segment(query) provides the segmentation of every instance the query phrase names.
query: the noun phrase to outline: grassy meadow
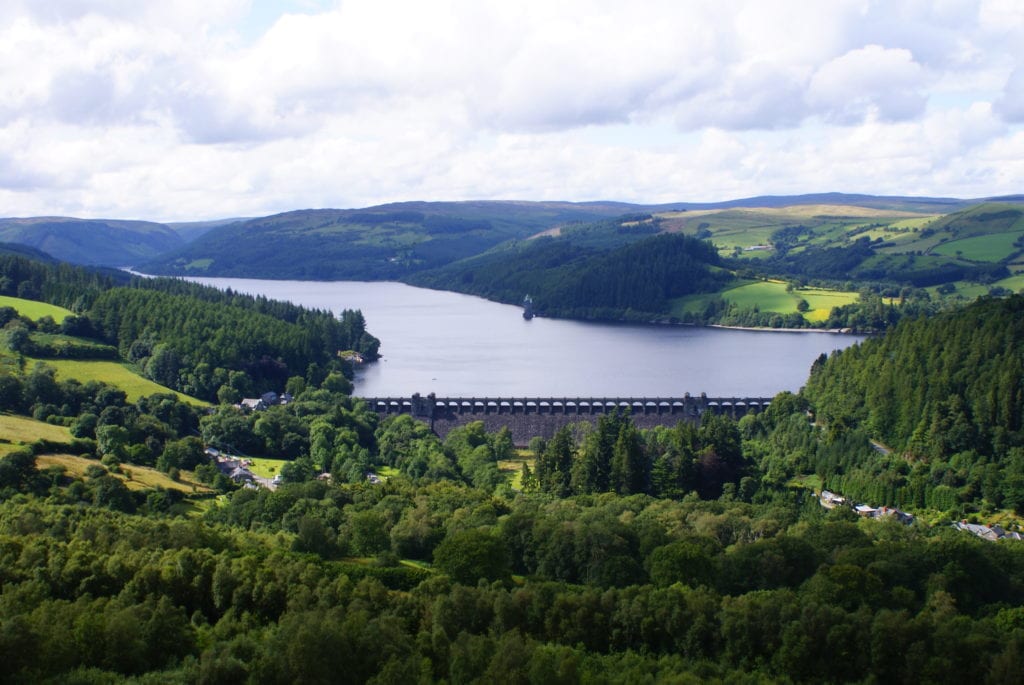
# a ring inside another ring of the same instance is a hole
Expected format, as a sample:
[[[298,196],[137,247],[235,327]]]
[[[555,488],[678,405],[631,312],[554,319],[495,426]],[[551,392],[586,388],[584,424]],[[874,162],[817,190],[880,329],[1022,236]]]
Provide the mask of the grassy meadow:
[[[270,479],[279,474],[281,469],[284,464],[288,463],[287,460],[280,459],[260,458],[246,457],[246,459],[252,463],[249,469],[256,476]]]
[[[73,312],[64,308],[41,302],[6,296],[0,296],[0,307],[10,307],[14,309],[21,315],[26,317],[34,321],[46,316],[50,316],[58,323],[62,322],[66,317],[73,315]]]
[[[535,467],[535,455],[532,450],[526,449],[517,449],[517,458],[506,460],[499,460],[497,463],[499,471],[504,474],[510,474],[511,478],[509,482],[510,486],[516,490],[521,490],[522,486],[522,475],[524,466],[528,466],[533,470]]]
[[[977,236],[942,243],[932,249],[933,253],[976,261],[995,262],[1003,260],[1013,253],[1021,249],[1013,244],[1024,235],[1024,233],[1002,233]]]
[[[50,424],[27,417],[8,414],[0,414],[0,456],[4,456],[26,445],[41,439],[56,443],[70,443],[72,439],[69,429],[65,427]]]
[[[128,402],[133,402],[141,397],[156,394],[175,394],[181,401],[200,406],[209,406],[209,403],[170,389],[141,376],[119,362],[92,360],[48,360],[39,360],[56,369],[58,378],[65,379],[74,378],[84,383],[93,380],[105,382],[127,392]]]
[[[0,438],[5,440],[24,444],[33,442],[39,439],[44,439],[49,441],[69,443],[72,437],[68,428],[43,422],[27,417],[8,414],[0,414]]]
[[[818,288],[799,288],[788,291],[786,281],[776,280],[746,282],[736,287],[717,293],[689,296],[677,299],[673,305],[672,314],[677,317],[687,313],[699,313],[712,298],[720,297],[736,305],[742,309],[783,314],[797,313],[800,299],[806,300],[809,306],[808,311],[804,312],[804,318],[812,323],[826,320],[833,307],[851,304],[858,300],[859,294],[855,292],[837,291]]]
[[[131,464],[120,466],[120,473],[112,472],[110,474],[122,480],[130,490],[150,490],[158,487],[168,490],[176,490],[186,494],[212,494],[212,490],[194,478],[192,472],[182,471],[178,481],[173,480],[166,474],[153,468]],[[84,478],[88,467],[100,465],[98,460],[66,454],[56,454],[52,455],[38,455],[37,466],[41,470],[53,467],[60,467],[67,476],[78,479]]]

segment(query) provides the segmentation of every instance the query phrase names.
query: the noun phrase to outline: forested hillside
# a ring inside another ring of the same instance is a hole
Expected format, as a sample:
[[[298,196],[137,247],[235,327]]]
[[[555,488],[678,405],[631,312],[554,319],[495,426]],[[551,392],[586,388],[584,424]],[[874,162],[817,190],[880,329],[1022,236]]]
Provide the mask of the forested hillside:
[[[50,320],[37,333],[62,333],[114,346],[124,360],[134,364],[146,376],[166,386],[206,400],[214,400],[222,387],[228,395],[283,391],[290,376],[311,377],[318,384],[327,374],[346,370],[337,353],[352,350],[371,360],[377,358],[380,342],[366,331],[366,322],[357,310],[344,310],[339,318],[330,312],[310,310],[298,306],[167,279],[133,279],[121,272],[97,272],[65,264],[46,264],[14,256],[0,255],[0,294],[47,302],[71,309],[76,314],[58,325]],[[30,320],[7,324],[25,329],[16,338],[28,341],[40,326]],[[107,349],[96,358],[110,358]]]
[[[546,495],[498,495],[449,481],[340,486],[313,481],[268,491],[240,490],[200,520],[166,516],[153,506],[127,514],[123,498],[94,495],[111,476],[98,473],[81,486],[53,489],[48,496],[19,494],[0,504],[1,652],[9,682],[338,682],[404,683],[409,682],[613,683],[624,682],[854,682],[1017,683],[1022,676],[1024,547],[990,544],[949,529],[931,531],[890,521],[858,522],[788,498],[755,505],[734,499],[677,501],[612,495],[559,499]],[[31,465],[20,470],[32,483]]]
[[[649,318],[667,315],[670,299],[690,294],[715,291],[733,277],[718,267],[719,258],[714,246],[691,237],[678,235],[645,236],[640,232],[629,244],[605,248],[593,247],[569,237],[542,238],[461,262],[444,269],[418,275],[410,280],[415,284],[470,293],[505,302],[520,302],[527,293],[534,298],[536,312],[542,315],[584,318]]]
[[[1015,296],[1005,299],[985,299],[960,310],[901,323],[887,335],[834,354],[812,372],[805,393],[815,409],[817,418],[836,436],[854,428],[894,448],[899,458],[849,459],[843,469],[834,464],[823,467],[826,478],[845,472],[846,490],[872,482],[884,492],[885,503],[923,504],[938,491],[938,500],[929,504],[944,510],[959,503],[983,497],[992,507],[1005,506],[1024,513],[1024,297]]]
[[[480,253],[504,241],[527,236],[570,221],[593,221],[622,210],[600,204],[491,202],[439,203],[410,202],[356,210],[323,209],[294,211],[214,228],[183,248],[141,265],[146,273],[321,280],[397,280],[409,274],[436,267]]]
[[[1008,504],[1015,472],[1007,464],[1020,449],[1017,400],[991,403],[979,389],[1016,365],[1021,301],[979,303],[958,316],[902,324],[891,335],[818,364],[806,396],[783,393],[762,413],[734,419],[706,412],[699,424],[639,431],[626,414],[611,414],[532,443],[529,457],[516,453],[507,430],[488,435],[479,422],[452,430],[443,440],[407,414],[382,420],[354,397],[340,374],[315,369],[287,379],[292,401],[250,413],[233,406],[235,384],[253,380],[249,373],[229,373],[209,413],[164,394],[128,402],[125,393],[98,381],[58,378],[47,365],[0,364],[0,483],[0,648],[6,682],[310,682],[453,682],[768,682],[1019,683],[1024,676],[1024,542],[986,542],[945,525],[953,518],[993,514],[986,461],[1001,470],[992,482]],[[111,334],[152,373],[166,366],[170,349],[246,359],[245,339],[314,356],[332,331],[324,314],[171,281],[140,281],[109,287],[99,278],[87,312],[64,320]],[[876,426],[857,403],[885,373],[875,359],[903,359],[891,383],[920,391],[926,409],[934,396],[944,405],[927,426],[932,451],[988,430],[969,452],[895,452],[887,459],[867,443]],[[813,473],[851,497],[895,497],[906,508],[929,507],[938,525],[905,525],[893,517],[859,518],[848,508],[827,509],[790,479]],[[240,488],[204,449],[210,446],[276,461],[280,484]],[[42,289],[60,294],[59,274],[20,264]],[[210,327],[241,330],[210,348],[196,343]],[[52,325],[13,315],[4,329],[8,342],[14,329]],[[962,393],[964,421],[949,414],[954,393]],[[152,486],[149,471],[159,472],[176,487]],[[992,336],[992,345],[975,345],[975,331]],[[508,464],[519,464],[518,480],[510,479]]]
[[[506,429],[490,434],[477,421],[440,437],[408,414],[382,418],[351,394],[336,352],[347,347],[372,355],[378,346],[358,311],[341,316],[167,279],[138,279],[2,255],[0,293],[19,300],[0,308],[0,648],[4,683],[239,683],[423,682],[592,683],[649,682],[1021,683],[1024,679],[1024,541],[985,541],[949,526],[953,520],[1000,521],[1019,530],[1024,503],[1024,297],[983,300],[959,312],[900,322],[888,334],[816,362],[804,392],[777,395],[765,411],[736,419],[707,412],[695,423],[641,431],[624,412],[573,425],[519,453]],[[571,302],[575,288],[595,288],[603,302],[630,307],[634,289],[651,302],[720,278],[714,249],[691,236],[644,236],[641,222],[615,246],[598,230],[581,243],[541,239],[532,245],[557,245],[548,265],[524,272]],[[209,411],[166,393],[135,398],[101,380],[58,376],[50,362],[71,348],[81,355],[122,355],[143,373],[218,401]],[[812,491],[823,485],[855,501],[906,508],[918,518],[860,517],[849,507],[824,508]],[[291,401],[251,412],[235,405],[241,395],[284,384]],[[632,280],[629,262],[657,264],[646,286]],[[257,480],[241,466],[272,462],[277,478]],[[481,269],[481,276],[519,287],[516,274]],[[34,298],[69,308],[32,308]]]
[[[131,266],[184,245],[183,239],[166,225],[152,222],[97,219],[92,220],[62,217],[0,218],[0,240],[36,248],[60,260],[79,264],[118,267]]]

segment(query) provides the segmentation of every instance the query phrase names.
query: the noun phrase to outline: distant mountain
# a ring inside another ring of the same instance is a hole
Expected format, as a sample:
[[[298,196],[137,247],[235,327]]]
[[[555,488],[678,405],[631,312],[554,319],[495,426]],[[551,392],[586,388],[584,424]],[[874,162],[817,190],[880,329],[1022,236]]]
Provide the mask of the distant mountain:
[[[906,212],[935,217],[955,213],[983,201],[964,199],[820,193],[791,196],[761,196],[718,202],[682,202],[645,205],[611,201],[577,202],[479,201],[457,202],[403,202],[358,209],[303,209],[260,218],[237,218],[168,224],[140,221],[47,217],[0,219],[0,240],[37,248],[59,259],[86,265],[131,266],[156,274],[311,279],[401,279],[486,252],[508,241],[575,230],[579,227],[621,217],[653,215],[661,219],[661,231],[692,233],[711,238],[720,249],[733,249],[732,238],[746,232],[753,218],[748,214],[731,215],[727,212],[778,211],[787,208],[806,208],[804,212],[853,207],[894,214]],[[761,233],[807,223],[807,217],[772,215],[764,222]],[[692,220],[705,212],[716,212],[715,219]],[[995,199],[1011,203],[1020,201],[1021,195]],[[604,242],[608,237],[591,231],[592,238]],[[742,239],[736,245],[757,244]]]
[[[900,196],[879,196],[830,192],[789,196],[759,196],[713,203],[695,203],[687,202],[649,207],[658,211],[667,211],[671,208],[686,210],[699,210],[741,208],[777,208],[807,205],[845,205],[887,210],[927,213],[947,213],[989,200],[988,198],[968,200],[952,198],[943,198]]]
[[[50,255],[37,249],[28,246],[15,243],[0,243],[0,255],[5,255],[22,257],[36,261],[47,263],[55,263],[58,261]]]
[[[62,217],[0,218],[0,241],[16,243],[38,249],[59,260],[85,265],[118,267],[135,265],[181,246],[185,242],[179,235],[165,225],[151,222],[98,219],[93,220]]]
[[[560,202],[405,202],[360,209],[322,209],[300,210],[213,228],[189,244],[139,266],[144,271],[157,274],[288,278],[318,280],[363,279],[398,279],[422,270],[440,266],[481,253],[509,239],[528,237],[546,229],[575,222],[590,222],[621,214],[626,206],[612,203],[579,204]]]
[[[251,220],[252,216],[242,218],[233,218],[203,221],[183,222],[168,222],[165,224],[181,237],[186,243],[191,242],[213,229],[231,224],[238,223]]]

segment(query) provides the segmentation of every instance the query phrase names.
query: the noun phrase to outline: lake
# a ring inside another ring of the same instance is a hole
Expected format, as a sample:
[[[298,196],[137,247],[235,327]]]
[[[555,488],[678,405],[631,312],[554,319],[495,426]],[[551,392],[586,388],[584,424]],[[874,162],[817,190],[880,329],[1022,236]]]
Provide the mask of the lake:
[[[596,323],[540,318],[524,321],[519,307],[494,303],[473,296],[418,288],[395,282],[322,282],[219,278],[196,278],[190,280],[240,292],[261,295],[319,309],[361,309],[370,332],[382,340],[380,361],[368,364],[357,370],[355,394],[368,397],[435,393],[439,396],[471,397],[478,396],[677,396],[706,393],[710,396],[772,396],[783,390],[797,391],[806,380],[811,364],[818,356],[863,340],[863,336],[841,334],[735,330],[682,326]]]

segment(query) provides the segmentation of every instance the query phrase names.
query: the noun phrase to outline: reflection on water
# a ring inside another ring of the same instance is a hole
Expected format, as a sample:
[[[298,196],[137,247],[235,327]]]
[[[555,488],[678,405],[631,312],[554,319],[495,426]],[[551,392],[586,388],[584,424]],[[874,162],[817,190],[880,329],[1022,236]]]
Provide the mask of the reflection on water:
[[[392,282],[325,282],[206,278],[195,281],[337,312],[345,308],[362,309],[369,331],[382,340],[382,359],[357,372],[356,393],[365,396],[404,396],[434,392],[439,396],[680,396],[685,393],[718,396],[771,396],[782,390],[797,390],[805,381],[811,364],[819,354],[848,346],[864,338],[850,335],[727,330],[695,327],[628,325],[578,322],[540,318],[524,321],[521,308],[454,293],[423,289]]]

